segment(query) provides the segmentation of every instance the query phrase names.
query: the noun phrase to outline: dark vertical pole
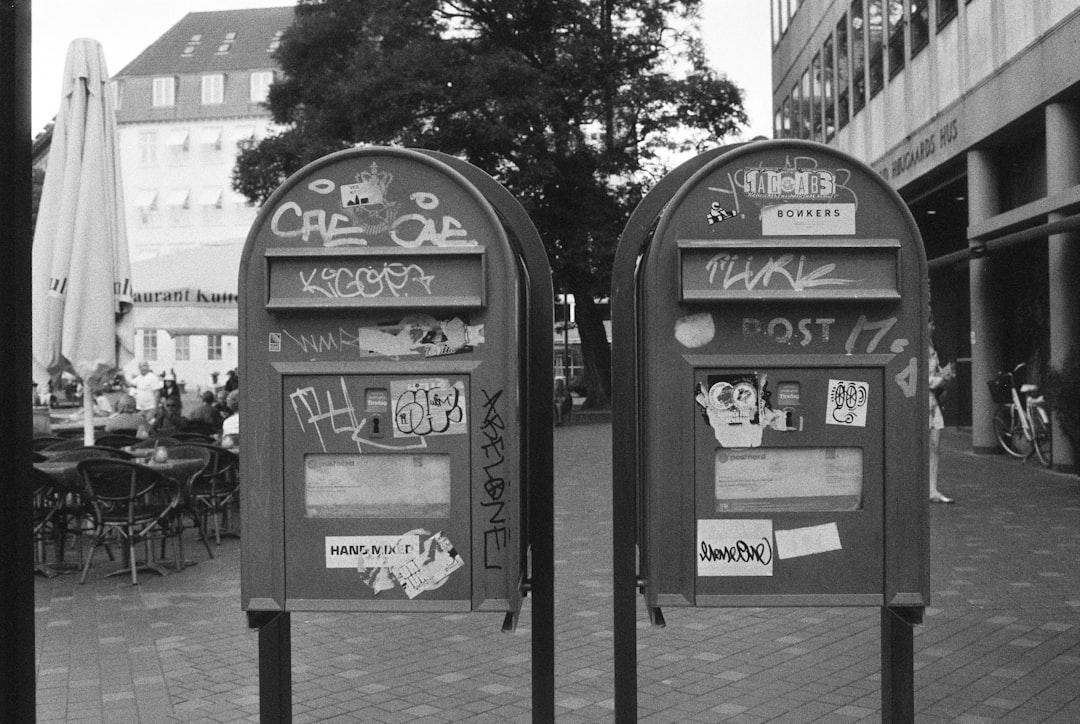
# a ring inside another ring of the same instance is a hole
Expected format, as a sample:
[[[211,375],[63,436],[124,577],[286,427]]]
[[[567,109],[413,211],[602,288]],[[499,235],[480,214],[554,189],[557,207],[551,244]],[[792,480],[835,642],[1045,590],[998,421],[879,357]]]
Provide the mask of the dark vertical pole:
[[[881,607],[881,673],[882,723],[897,724],[914,721],[914,676],[913,653],[913,616],[922,615],[920,611]]]
[[[249,627],[258,628],[258,650],[260,717],[260,724],[288,724],[292,721],[291,690],[291,614],[287,612],[248,612]]]
[[[9,243],[4,244],[5,279],[0,288],[0,366],[5,382],[0,387],[0,434],[14,463],[0,490],[7,521],[0,529],[0,660],[0,722],[26,722],[35,720],[36,684],[34,652],[34,590],[31,489],[32,405],[31,331],[32,225],[30,98],[31,3],[27,0],[11,0],[0,4],[0,165],[0,201]]]

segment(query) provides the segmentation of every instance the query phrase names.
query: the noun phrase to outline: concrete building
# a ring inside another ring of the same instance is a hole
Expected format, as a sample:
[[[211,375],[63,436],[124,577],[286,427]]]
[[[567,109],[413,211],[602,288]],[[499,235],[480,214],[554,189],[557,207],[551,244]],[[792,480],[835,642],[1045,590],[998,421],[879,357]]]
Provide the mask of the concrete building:
[[[207,268],[224,263],[237,264],[237,254],[215,259],[215,250],[243,242],[258,210],[230,187],[238,142],[264,137],[271,129],[270,115],[264,104],[276,70],[272,54],[293,18],[293,7],[271,8],[189,13],[113,77],[130,252],[136,269],[162,266],[165,273],[143,274],[154,280],[155,288],[146,288],[135,275],[136,353],[156,370],[172,369],[189,386],[208,387],[237,365],[237,317],[235,281],[231,299],[222,298],[220,287],[204,300],[198,283],[186,278],[175,285],[168,284],[169,255],[186,251],[185,270],[191,255],[204,248]],[[215,268],[212,276],[220,279],[221,269]]]
[[[922,232],[929,260],[935,343],[943,360],[957,361],[959,378],[946,405],[947,423],[972,426],[975,451],[991,451],[998,448],[991,422],[994,409],[986,382],[1001,371],[1026,361],[1028,381],[1038,382],[1047,368],[1058,367],[1080,338],[1080,213],[1080,67],[1075,58],[1080,42],[1080,3],[1074,0],[772,0],[774,135],[821,141],[856,156],[876,169],[903,196]],[[1074,469],[1074,454],[1055,423],[1053,444],[1055,468]]]

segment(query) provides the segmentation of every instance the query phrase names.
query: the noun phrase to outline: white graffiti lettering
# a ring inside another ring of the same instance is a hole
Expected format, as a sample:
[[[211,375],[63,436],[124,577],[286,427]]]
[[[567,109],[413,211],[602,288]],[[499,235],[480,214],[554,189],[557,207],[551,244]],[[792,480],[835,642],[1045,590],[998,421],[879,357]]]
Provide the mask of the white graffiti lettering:
[[[382,296],[408,296],[407,287],[414,284],[419,286],[430,296],[433,276],[425,274],[424,269],[415,263],[407,265],[395,262],[386,264],[380,269],[368,266],[355,268],[337,267],[314,268],[307,274],[300,272],[302,291],[306,293],[325,296],[331,298],[374,298]]]
[[[436,228],[435,220],[422,214],[405,214],[395,220],[390,230],[390,235],[394,242],[405,248],[416,248],[427,242],[438,247],[474,246],[479,243],[474,239],[466,238],[470,235],[454,217],[445,214],[441,220],[441,228]],[[415,235],[410,236],[407,232],[415,229]]]
[[[275,212],[271,220],[271,230],[277,237],[288,238],[299,237],[305,242],[309,242],[313,233],[327,247],[350,245],[366,245],[367,241],[361,237],[362,229],[352,226],[338,226],[350,220],[344,214],[332,213],[328,225],[326,217],[327,213],[323,208],[305,211],[297,203],[290,201],[281,205]],[[287,216],[301,220],[299,226],[287,226]]]
[[[759,288],[768,289],[774,279],[778,279],[781,285],[785,282],[793,291],[801,291],[811,288],[825,286],[841,286],[853,283],[857,280],[827,277],[837,268],[835,263],[823,264],[810,271],[806,270],[806,255],[800,255],[794,273],[788,268],[795,260],[794,254],[785,254],[775,258],[770,256],[764,264],[755,264],[752,255],[741,261],[738,254],[721,253],[714,256],[705,264],[710,284],[716,284],[718,274],[722,274],[721,287],[726,290],[739,284],[748,291]]]

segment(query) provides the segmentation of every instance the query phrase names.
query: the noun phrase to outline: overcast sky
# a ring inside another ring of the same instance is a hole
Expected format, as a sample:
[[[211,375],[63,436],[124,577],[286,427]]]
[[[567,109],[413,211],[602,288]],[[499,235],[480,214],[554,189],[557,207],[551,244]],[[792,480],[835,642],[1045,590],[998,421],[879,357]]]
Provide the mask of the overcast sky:
[[[188,12],[293,5],[296,0],[32,0],[32,130],[35,135],[55,115],[59,107],[61,80],[68,43],[75,38],[90,37],[102,43],[110,75],[118,72]],[[703,32],[710,57],[716,69],[724,73],[746,92],[745,102],[750,124],[744,136],[747,140],[756,135],[771,136],[771,71],[769,21],[769,3],[765,0],[704,0]]]

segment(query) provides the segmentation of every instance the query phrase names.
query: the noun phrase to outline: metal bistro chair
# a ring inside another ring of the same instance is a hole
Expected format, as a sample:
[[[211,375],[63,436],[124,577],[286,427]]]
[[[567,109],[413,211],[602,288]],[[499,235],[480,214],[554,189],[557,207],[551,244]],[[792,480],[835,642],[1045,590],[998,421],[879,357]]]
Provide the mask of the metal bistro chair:
[[[35,549],[35,571],[52,579],[58,573],[48,566],[45,552],[46,544],[52,542],[58,546],[58,524],[59,520],[57,487],[52,478],[47,474],[35,468],[33,472],[33,537]]]
[[[117,448],[123,448],[138,444],[140,440],[137,436],[124,434],[112,433],[106,433],[95,438],[95,446],[99,446]]]
[[[177,534],[180,548],[180,556],[183,561],[183,530],[187,527],[193,527],[197,530],[210,558],[215,558],[206,533],[205,520],[198,507],[194,493],[194,489],[197,483],[211,467],[213,460],[213,453],[209,448],[194,444],[182,444],[168,448],[168,460],[179,460],[192,459],[201,461],[203,465],[180,483],[182,492],[175,521],[178,528]],[[193,526],[183,526],[185,517],[192,522]]]
[[[96,527],[93,544],[84,564],[80,583],[84,583],[97,547],[113,540],[126,545],[126,568],[130,570],[132,585],[137,585],[137,570],[141,568],[153,570],[161,575],[167,575],[166,570],[153,559],[153,541],[176,537],[178,529],[174,519],[180,502],[181,488],[169,478],[147,466],[130,461],[115,459],[89,459],[78,463],[78,470],[96,513]],[[137,543],[145,543],[146,560],[139,562],[136,558]],[[181,569],[180,550],[178,544],[173,548],[176,571]],[[124,568],[106,575],[123,574]]]
[[[207,519],[213,517],[216,544],[220,546],[221,523],[226,517],[230,509],[238,500],[240,479],[239,474],[239,455],[215,445],[203,445],[211,454],[210,465],[200,474],[193,479],[192,494],[195,504],[203,519],[205,529]]]

